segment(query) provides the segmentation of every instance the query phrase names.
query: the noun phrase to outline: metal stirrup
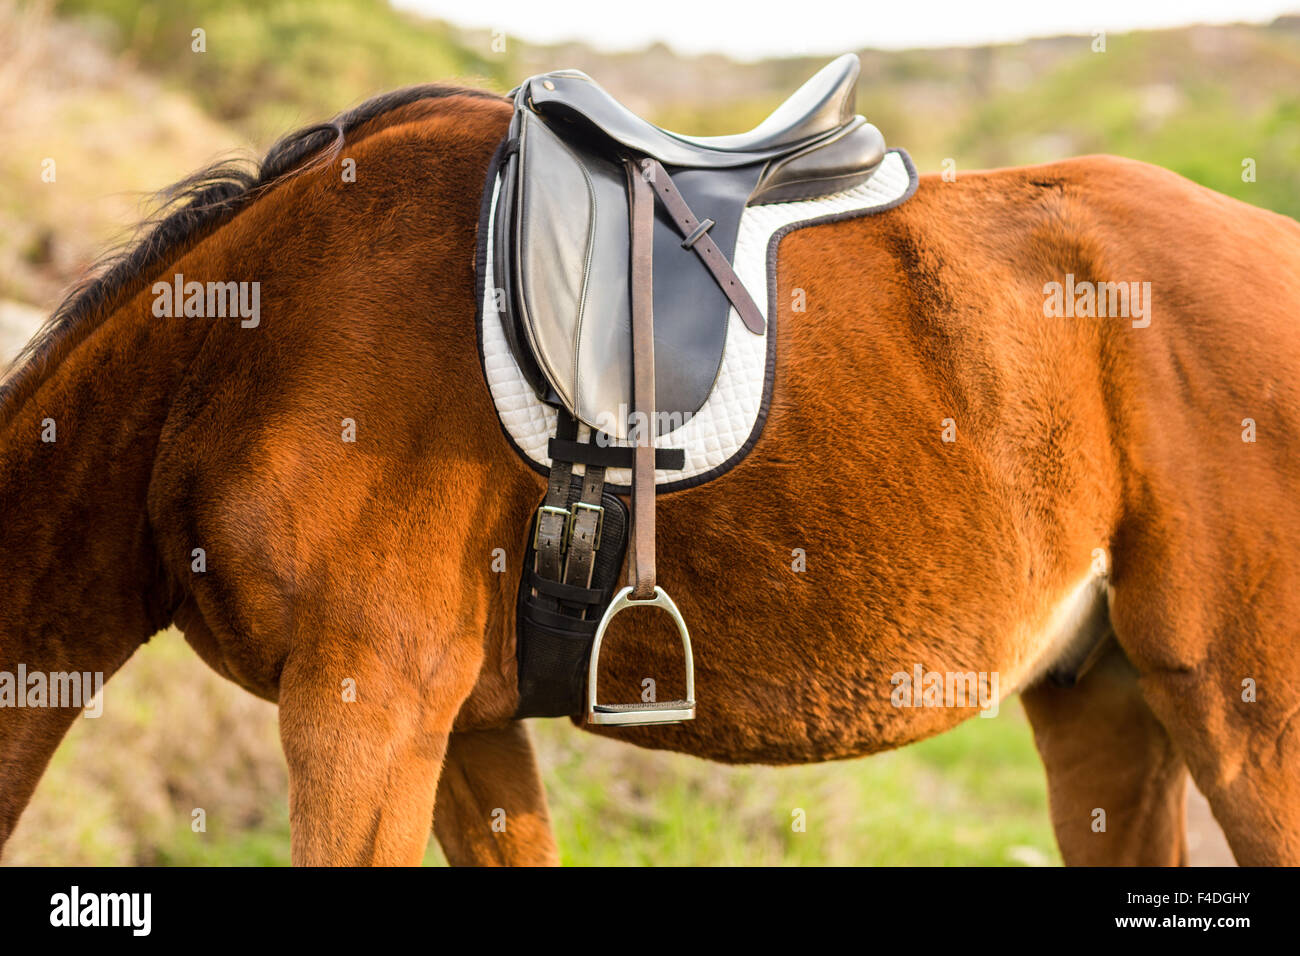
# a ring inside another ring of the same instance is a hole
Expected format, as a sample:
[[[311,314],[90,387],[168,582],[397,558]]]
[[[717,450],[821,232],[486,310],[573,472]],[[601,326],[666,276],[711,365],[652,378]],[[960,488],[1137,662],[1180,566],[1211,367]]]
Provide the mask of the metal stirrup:
[[[693,656],[687,627],[677,607],[667,593],[657,586],[653,597],[644,601],[631,599],[633,589],[629,586],[621,590],[613,600],[600,621],[594,640],[589,664],[587,722],[593,724],[616,725],[644,725],[672,723],[695,719],[695,702]],[[660,607],[669,614],[677,628],[685,655],[685,699],[661,702],[626,704],[598,704],[597,688],[599,653],[605,633],[612,619],[622,610],[640,607]]]

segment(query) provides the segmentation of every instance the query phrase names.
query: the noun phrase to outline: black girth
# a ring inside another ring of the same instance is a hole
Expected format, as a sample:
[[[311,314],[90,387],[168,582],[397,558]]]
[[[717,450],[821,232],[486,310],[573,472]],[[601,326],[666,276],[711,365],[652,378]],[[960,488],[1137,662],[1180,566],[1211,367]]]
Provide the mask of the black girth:
[[[601,616],[613,597],[627,550],[629,510],[620,498],[604,489],[607,468],[631,468],[633,448],[578,439],[578,422],[561,408],[556,433],[548,448],[552,461],[547,492],[531,526],[517,601],[517,658],[520,698],[515,717],[577,716],[583,712],[583,693],[592,642]],[[685,466],[685,455],[682,449],[657,449],[655,464],[658,469],[677,470]],[[577,465],[584,467],[584,475],[574,474]]]

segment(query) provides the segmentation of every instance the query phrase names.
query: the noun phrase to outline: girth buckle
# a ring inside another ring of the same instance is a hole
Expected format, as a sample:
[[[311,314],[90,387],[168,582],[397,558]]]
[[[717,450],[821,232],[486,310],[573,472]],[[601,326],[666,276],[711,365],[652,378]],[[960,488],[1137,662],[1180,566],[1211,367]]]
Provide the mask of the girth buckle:
[[[565,547],[571,542],[574,527],[578,518],[578,511],[583,510],[596,512],[596,527],[593,540],[592,550],[597,552],[600,548],[605,514],[605,510],[602,505],[592,504],[579,500],[572,507],[572,511],[569,517],[565,537]]]
[[[680,611],[665,591],[656,585],[653,597],[645,600],[632,600],[633,588],[629,586],[622,589],[615,597],[601,618],[590,653],[588,684],[588,702],[586,719],[589,724],[616,725],[646,725],[676,723],[695,718],[695,700],[693,659],[688,630]],[[685,699],[650,703],[618,704],[598,704],[597,687],[599,655],[603,638],[612,619],[624,609],[656,606],[667,612],[677,627],[685,657]]]
[[[539,551],[540,534],[543,516],[547,514],[553,514],[559,516],[562,522],[562,527],[560,547],[561,551],[567,549],[569,523],[572,518],[571,512],[566,508],[542,504],[538,509],[534,530],[533,549]]]

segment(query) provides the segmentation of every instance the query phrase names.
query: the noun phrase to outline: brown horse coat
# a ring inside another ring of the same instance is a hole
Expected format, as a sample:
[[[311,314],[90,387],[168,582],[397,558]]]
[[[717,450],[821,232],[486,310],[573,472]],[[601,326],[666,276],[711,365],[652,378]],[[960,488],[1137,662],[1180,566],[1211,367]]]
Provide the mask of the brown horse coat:
[[[885,214],[798,231],[781,241],[776,302],[777,368],[771,412],[761,440],[741,465],[707,485],[660,498],[659,575],[691,622],[700,716],[684,726],[614,731],[632,742],[729,761],[801,762],[864,755],[943,731],[978,712],[974,707],[894,707],[892,674],[914,670],[999,673],[1001,694],[1022,693],[1048,772],[1053,820],[1066,862],[1171,863],[1185,859],[1182,801],[1186,767],[1207,795],[1241,863],[1300,863],[1300,696],[1294,626],[1300,607],[1300,523],[1292,503],[1299,465],[1300,225],[1137,162],[1097,156],[1044,166],[923,180],[914,199]],[[525,528],[544,486],[503,439],[475,354],[473,258],[480,186],[510,109],[498,99],[443,90],[353,124],[344,144],[200,222],[127,281],[82,301],[0,391],[0,670],[116,670],[147,637],[174,620],[204,661],[279,707],[290,778],[295,863],[415,863],[422,857],[431,820],[452,862],[551,862],[556,858],[533,754],[514,712],[513,600]],[[7,837],[76,710],[0,710],[0,844]],[[669,695],[680,664],[672,640],[632,616],[611,637],[601,681],[611,699],[630,698],[648,675]],[[155,317],[153,283],[185,280],[260,282],[261,321]],[[1151,283],[1151,320],[1044,316],[1045,285],[1073,281]],[[1117,646],[1070,691],[1039,680],[1072,642],[1087,595],[1106,595]],[[505,835],[490,829],[496,807],[511,819]],[[355,160],[355,183],[340,175],[340,159]]]

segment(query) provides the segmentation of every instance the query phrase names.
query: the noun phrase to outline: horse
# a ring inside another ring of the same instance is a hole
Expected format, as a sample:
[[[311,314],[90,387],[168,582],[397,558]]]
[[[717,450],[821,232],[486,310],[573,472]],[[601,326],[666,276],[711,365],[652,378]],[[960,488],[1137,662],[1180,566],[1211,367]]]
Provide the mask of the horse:
[[[1300,613],[1300,519],[1291,505],[1300,462],[1300,325],[1300,224],[1140,162],[1095,155],[1025,168],[922,177],[914,198],[878,215],[816,225],[783,237],[777,259],[775,384],[764,432],[744,461],[711,482],[660,496],[659,570],[691,624],[699,695],[697,719],[677,726],[587,729],[718,761],[788,764],[865,756],[940,733],[981,712],[976,701],[899,707],[899,674],[998,674],[997,697],[1020,694],[1047,774],[1051,821],[1066,864],[1185,864],[1184,797],[1188,774],[1205,794],[1240,864],[1300,864],[1300,685],[1293,623]],[[509,101],[484,91],[432,84],[391,93],[282,139],[258,165],[219,164],[180,183],[144,233],[74,289],[0,382],[0,673],[113,673],[157,631],[174,624],[208,666],[277,706],[288,771],[294,864],[418,864],[432,828],[451,864],[553,864],[559,860],[537,765],[517,704],[514,607],[516,560],[545,484],[504,439],[475,351],[475,246],[483,178],[512,114]],[[0,848],[7,839],[78,707],[0,707]],[[622,622],[603,650],[601,687],[635,696],[647,674],[672,683],[681,655],[652,616]],[[1149,282],[1145,318],[1051,307],[1062,286]],[[193,317],[164,290],[181,279],[261,289],[226,317]]]

